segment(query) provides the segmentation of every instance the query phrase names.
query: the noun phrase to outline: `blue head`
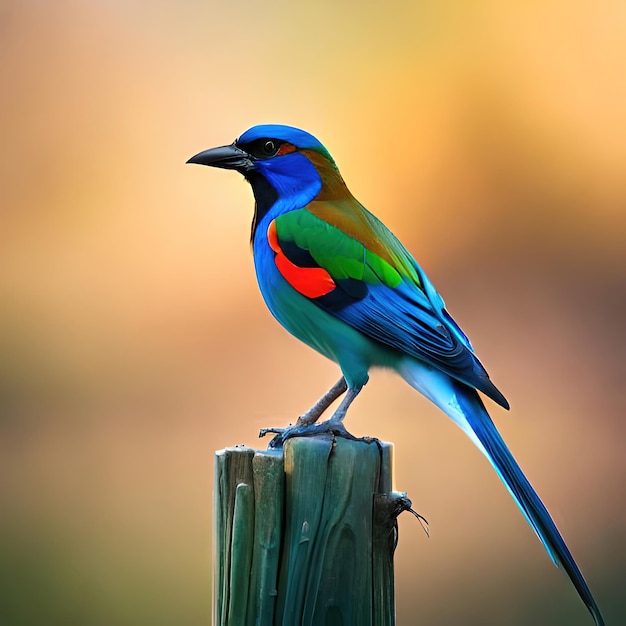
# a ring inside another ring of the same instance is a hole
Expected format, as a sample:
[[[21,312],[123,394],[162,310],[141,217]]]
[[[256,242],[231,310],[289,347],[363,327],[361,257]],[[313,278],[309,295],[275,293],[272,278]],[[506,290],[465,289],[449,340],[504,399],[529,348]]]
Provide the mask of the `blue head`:
[[[241,135],[234,143],[240,147],[249,146],[257,141],[261,146],[263,141],[274,141],[277,151],[278,149],[278,144],[289,144],[293,146],[298,150],[314,150],[332,160],[327,150],[314,136],[307,132],[297,128],[285,125],[271,124],[253,126]]]
[[[269,124],[252,127],[230,145],[206,150],[192,157],[188,162],[239,171],[252,186],[256,202],[255,223],[273,207],[282,212],[305,206],[317,196],[325,185],[338,181],[343,182],[332,158],[324,146],[312,135],[298,128],[282,125]]]

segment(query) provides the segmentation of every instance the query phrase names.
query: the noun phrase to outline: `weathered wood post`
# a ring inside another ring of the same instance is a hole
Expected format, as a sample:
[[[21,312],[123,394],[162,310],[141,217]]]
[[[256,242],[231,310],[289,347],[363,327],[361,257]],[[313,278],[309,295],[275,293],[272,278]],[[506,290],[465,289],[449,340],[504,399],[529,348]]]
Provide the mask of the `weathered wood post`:
[[[214,517],[214,626],[231,626],[386,626],[395,624],[393,557],[397,535],[396,517],[411,505],[405,494],[392,491],[392,445],[387,443],[358,441],[326,435],[288,439],[283,449],[256,451],[246,447],[229,448],[217,452],[215,458]]]

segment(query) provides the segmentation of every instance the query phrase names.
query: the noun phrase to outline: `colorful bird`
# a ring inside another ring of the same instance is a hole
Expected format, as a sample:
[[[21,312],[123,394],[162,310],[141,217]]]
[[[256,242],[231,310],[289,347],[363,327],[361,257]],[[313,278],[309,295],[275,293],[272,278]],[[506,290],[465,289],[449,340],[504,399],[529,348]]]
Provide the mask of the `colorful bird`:
[[[556,565],[562,565],[598,626],[604,625],[600,611],[575,561],[545,507],[513,457],[488,414],[477,390],[508,410],[509,403],[491,381],[466,336],[446,310],[443,300],[413,257],[385,225],[363,207],[348,190],[331,155],[317,139],[305,131],[282,125],[259,125],[248,130],[232,144],[207,150],[192,157],[188,162],[239,171],[251,185],[256,202],[251,235],[257,280],[264,299],[273,316],[292,334],[339,365],[343,376],[315,405],[287,429],[266,429],[278,433],[279,443],[287,436],[325,431],[346,432],[342,425],[347,409],[368,380],[368,370],[374,366],[394,369],[407,383],[427,397],[458,424],[490,462]],[[316,421],[331,403],[346,391],[346,395],[330,419],[320,424]]]

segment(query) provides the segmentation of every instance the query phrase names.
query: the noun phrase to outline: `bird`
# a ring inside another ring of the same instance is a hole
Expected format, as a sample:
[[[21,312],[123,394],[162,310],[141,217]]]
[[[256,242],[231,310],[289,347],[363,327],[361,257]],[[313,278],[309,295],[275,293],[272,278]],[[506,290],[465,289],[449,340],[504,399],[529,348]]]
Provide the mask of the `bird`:
[[[380,367],[394,370],[412,387],[435,404],[460,427],[491,464],[555,564],[563,568],[598,626],[604,626],[602,614],[577,564],[548,511],[512,455],[488,413],[479,392],[507,410],[510,405],[491,380],[466,335],[445,308],[444,301],[422,269],[398,238],[351,194],[330,152],[311,134],[295,127],[277,124],[261,124],[248,129],[231,144],[204,150],[186,162],[238,171],[251,186],[255,202],[251,231],[251,241],[257,282],[265,302],[273,316],[291,334],[340,366],[342,377],[290,428],[265,430],[278,433],[279,442],[291,436],[321,432],[347,433],[342,423],[348,408],[368,381],[370,369]],[[317,421],[328,407],[345,393],[344,397],[328,421]]]

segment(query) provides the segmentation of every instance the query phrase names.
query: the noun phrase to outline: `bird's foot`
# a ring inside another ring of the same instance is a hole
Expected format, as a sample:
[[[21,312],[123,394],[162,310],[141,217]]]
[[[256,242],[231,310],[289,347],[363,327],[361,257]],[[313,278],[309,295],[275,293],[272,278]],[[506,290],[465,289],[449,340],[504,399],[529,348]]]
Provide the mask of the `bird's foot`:
[[[307,437],[316,436],[322,434],[330,434],[336,437],[341,437],[356,441],[363,441],[369,443],[374,440],[370,438],[360,438],[356,437],[347,431],[341,420],[332,419],[332,418],[323,422],[310,424],[303,424],[297,423],[284,428],[264,428],[260,430],[259,437],[262,437],[269,433],[274,433],[275,435],[268,445],[268,448],[281,448],[288,439],[296,437]]]
[[[275,437],[268,443],[268,448],[281,448],[287,439],[295,437],[315,436],[321,434],[328,434],[352,440],[370,443],[378,440],[370,438],[358,438],[349,433],[343,424],[343,420],[350,405],[361,390],[362,386],[350,388],[349,388],[344,376],[306,412],[298,418],[295,425],[290,425],[285,428],[265,428],[260,430],[259,438],[269,433],[275,433]],[[316,421],[328,407],[344,392],[346,395],[330,419],[320,423]]]

